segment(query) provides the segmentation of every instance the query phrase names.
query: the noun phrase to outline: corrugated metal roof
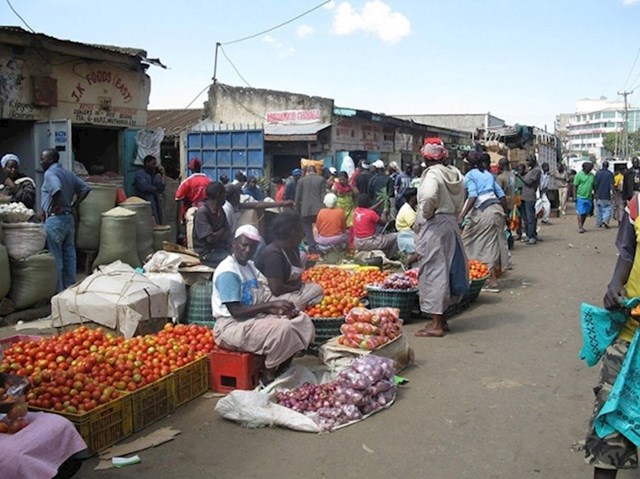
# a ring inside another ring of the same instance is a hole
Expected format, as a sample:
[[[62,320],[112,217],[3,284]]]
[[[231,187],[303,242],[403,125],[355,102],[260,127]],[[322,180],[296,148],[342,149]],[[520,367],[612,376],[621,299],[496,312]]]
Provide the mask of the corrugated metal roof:
[[[264,124],[264,131],[265,135],[279,135],[283,136],[296,135],[312,135],[317,133],[322,130],[331,126],[331,123],[314,123],[310,124]]]
[[[152,129],[162,127],[165,131],[165,137],[178,136],[181,132],[189,129],[201,121],[204,113],[202,109],[162,109],[160,110],[148,110],[147,123],[147,128]]]

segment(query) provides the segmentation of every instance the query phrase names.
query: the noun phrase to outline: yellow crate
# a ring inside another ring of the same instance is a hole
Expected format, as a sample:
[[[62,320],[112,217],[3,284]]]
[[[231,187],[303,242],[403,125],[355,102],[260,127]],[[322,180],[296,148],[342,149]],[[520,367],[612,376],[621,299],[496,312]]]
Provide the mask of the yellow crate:
[[[207,356],[195,360],[195,361],[176,370],[168,377],[170,386],[171,401],[174,408],[178,407],[187,402],[204,393],[209,389],[209,361]]]
[[[137,432],[143,429],[149,425],[165,417],[174,410],[173,404],[171,400],[170,386],[171,382],[170,376],[166,376],[131,393],[132,402],[133,432]]]
[[[130,436],[133,432],[132,409],[132,401],[131,394],[125,394],[119,398],[99,406],[92,410],[83,414],[71,414],[48,409],[37,408],[29,406],[30,410],[59,414],[72,422],[86,443],[90,451],[96,453]]]

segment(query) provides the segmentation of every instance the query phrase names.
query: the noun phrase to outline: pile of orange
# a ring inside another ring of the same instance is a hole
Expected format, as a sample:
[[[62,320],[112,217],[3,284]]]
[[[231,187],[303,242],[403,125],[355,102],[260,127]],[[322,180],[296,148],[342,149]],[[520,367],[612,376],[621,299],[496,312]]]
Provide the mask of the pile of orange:
[[[310,317],[317,318],[337,318],[342,317],[349,313],[349,311],[355,307],[363,307],[363,305],[360,301],[360,299],[346,295],[337,296],[335,295],[326,295],[319,304],[307,307],[305,311]]]
[[[469,274],[469,279],[474,280],[484,278],[488,276],[490,272],[487,265],[477,260],[470,259],[468,260]]]

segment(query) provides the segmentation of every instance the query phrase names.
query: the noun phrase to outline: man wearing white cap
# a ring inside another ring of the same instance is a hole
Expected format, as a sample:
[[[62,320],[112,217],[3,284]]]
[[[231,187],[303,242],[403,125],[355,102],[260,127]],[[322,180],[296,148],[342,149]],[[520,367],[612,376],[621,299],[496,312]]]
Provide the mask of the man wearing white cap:
[[[375,173],[371,178],[368,185],[368,189],[360,192],[368,194],[372,204],[377,203],[380,198],[378,196],[381,191],[386,191],[389,198],[394,197],[394,189],[393,180],[384,172],[385,166],[383,160],[378,160],[373,163],[373,167],[375,168]],[[385,206],[381,204],[376,210],[380,214]]]
[[[261,274],[251,260],[261,239],[257,229],[250,225],[243,225],[236,230],[231,255],[221,262],[213,275],[212,313],[215,320],[214,333],[217,344],[224,348],[249,352],[264,356],[266,369],[262,378],[265,383],[271,382],[279,369],[283,371],[295,354],[308,348],[315,336],[315,329],[309,317],[298,310],[298,306],[291,301],[284,299],[275,299],[268,286],[266,278]]]

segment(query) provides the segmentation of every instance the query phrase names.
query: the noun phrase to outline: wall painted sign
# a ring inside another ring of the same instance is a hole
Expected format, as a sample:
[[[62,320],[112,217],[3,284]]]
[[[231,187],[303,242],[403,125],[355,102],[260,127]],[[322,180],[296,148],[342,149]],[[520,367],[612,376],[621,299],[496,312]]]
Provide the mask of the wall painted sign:
[[[308,109],[306,110],[291,110],[267,112],[265,116],[266,123],[300,124],[319,122],[321,119],[321,109]]]

